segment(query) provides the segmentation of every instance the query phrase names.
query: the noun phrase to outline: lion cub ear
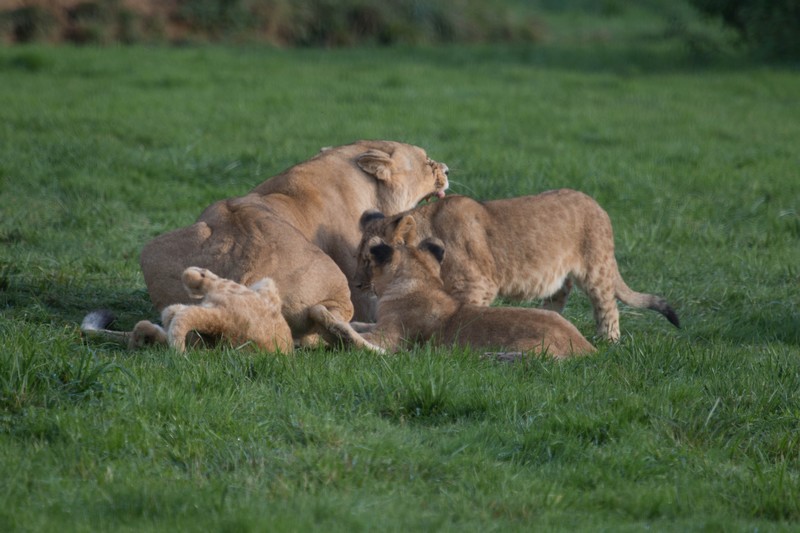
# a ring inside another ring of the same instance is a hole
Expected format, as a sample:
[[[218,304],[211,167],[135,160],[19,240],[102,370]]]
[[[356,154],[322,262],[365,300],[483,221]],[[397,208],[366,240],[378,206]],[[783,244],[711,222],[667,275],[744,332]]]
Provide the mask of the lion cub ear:
[[[372,175],[382,181],[386,181],[391,180],[393,163],[389,154],[379,150],[371,149],[357,156],[356,162],[361,169],[365,172]]]
[[[422,250],[426,251],[432,254],[441,265],[444,258],[445,253],[444,244],[440,239],[436,238],[428,238],[421,242],[418,248]]]
[[[359,227],[363,233],[366,229],[368,224],[375,220],[380,220],[385,218],[385,216],[381,211],[370,209],[363,212],[359,222]]]
[[[410,215],[405,215],[397,222],[392,239],[393,244],[406,245],[412,244],[416,239],[417,235],[415,219]]]
[[[384,243],[380,243],[370,248],[370,253],[374,261],[377,266],[381,266],[389,262],[393,256],[394,250],[392,247]]]

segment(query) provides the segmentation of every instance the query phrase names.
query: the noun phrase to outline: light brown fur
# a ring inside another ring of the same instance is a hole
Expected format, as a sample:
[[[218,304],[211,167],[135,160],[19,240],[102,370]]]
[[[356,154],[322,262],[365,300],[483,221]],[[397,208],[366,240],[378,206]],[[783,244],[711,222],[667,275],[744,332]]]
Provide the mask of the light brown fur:
[[[430,195],[443,196],[448,185],[446,165],[430,160],[422,148],[392,141],[360,141],[349,145],[323,149],[316,157],[292,167],[258,186],[245,196],[219,201],[206,208],[194,224],[158,236],[145,246],[140,257],[141,268],[153,304],[159,310],[176,303],[192,303],[181,283],[181,275],[188,266],[207,268],[222,277],[247,286],[268,276],[274,280],[282,299],[282,313],[298,343],[320,334],[329,341],[336,340],[336,335],[326,331],[318,319],[330,314],[329,320],[349,322],[357,309],[359,318],[370,320],[374,313],[374,299],[360,291],[351,291],[350,284],[356,269],[355,253],[360,239],[359,218],[364,209],[377,208],[393,214],[407,209]]]
[[[488,305],[499,296],[517,302],[543,298],[545,308],[559,312],[563,310],[574,282],[586,292],[593,306],[598,335],[616,341],[620,335],[617,299],[629,305],[657,310],[678,327],[678,317],[663,297],[631,291],[620,275],[614,253],[614,240],[610,218],[594,199],[578,191],[561,189],[530,196],[483,202],[460,196],[453,196],[386,218],[368,211],[362,218],[363,235],[358,254],[359,264],[357,284],[368,289],[370,272],[369,244],[375,235],[391,243],[405,242],[396,236],[404,233],[404,227],[413,222],[415,229],[412,244],[430,237],[441,238],[448,252],[441,269],[445,290],[460,301],[478,305]]]
[[[292,333],[281,313],[281,299],[275,284],[270,278],[265,278],[250,287],[220,277],[209,270],[191,266],[185,270],[182,276],[183,285],[190,297],[200,301],[198,305],[173,304],[162,310],[162,322],[169,344],[180,352],[185,351],[187,334],[192,331],[214,338],[223,339],[235,345],[250,343],[263,350],[290,353],[293,349]]]
[[[88,335],[126,343],[130,350],[150,345],[168,344],[181,352],[185,351],[188,342],[191,346],[214,345],[224,340],[237,346],[251,343],[262,350],[288,353],[293,350],[292,332],[282,314],[281,299],[273,279],[265,278],[250,287],[219,277],[209,270],[196,267],[188,267],[182,275],[183,284],[190,298],[200,301],[198,305],[173,304],[163,309],[161,316],[163,327],[146,320],[138,322],[131,333],[104,329],[113,318],[110,314],[96,311],[87,315],[82,324],[82,330]],[[325,326],[324,335],[329,343],[338,343],[343,336],[356,346],[382,353],[382,349],[363,340],[348,324],[335,317],[323,305],[315,305],[307,311],[313,320]]]
[[[559,359],[594,352],[594,348],[571,323],[557,313],[540,309],[505,307],[485,307],[459,301],[446,292],[440,275],[442,259],[445,255],[442,242],[437,239],[426,239],[418,246],[388,245],[375,236],[369,249],[372,259],[370,263],[372,284],[378,297],[378,320],[373,331],[364,334],[364,338],[389,350],[395,350],[408,344],[430,341],[441,346],[457,345],[482,350],[495,350],[544,353]]]

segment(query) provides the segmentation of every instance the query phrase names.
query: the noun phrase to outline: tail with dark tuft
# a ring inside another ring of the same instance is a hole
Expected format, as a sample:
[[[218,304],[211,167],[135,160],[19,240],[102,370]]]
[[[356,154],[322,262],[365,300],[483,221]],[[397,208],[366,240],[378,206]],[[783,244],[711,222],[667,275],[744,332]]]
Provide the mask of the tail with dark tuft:
[[[665,303],[665,309],[656,309],[660,312],[666,317],[669,322],[673,324],[677,328],[681,328],[679,318],[677,314],[672,307]]]
[[[81,324],[81,330],[85,332],[93,332],[106,329],[117,319],[111,311],[104,309],[98,309],[90,312],[85,316]]]
[[[102,309],[89,312],[84,318],[81,324],[81,331],[85,336],[103,341],[109,341],[118,342],[128,346],[131,338],[131,332],[116,331],[107,329],[110,324],[114,322],[116,316],[110,311]]]
[[[631,290],[620,276],[617,281],[616,290],[616,297],[624,303],[633,307],[642,308],[646,308],[657,311],[663,315],[668,321],[676,327],[680,329],[680,323],[678,315],[665,299],[659,296],[651,294],[638,292]]]

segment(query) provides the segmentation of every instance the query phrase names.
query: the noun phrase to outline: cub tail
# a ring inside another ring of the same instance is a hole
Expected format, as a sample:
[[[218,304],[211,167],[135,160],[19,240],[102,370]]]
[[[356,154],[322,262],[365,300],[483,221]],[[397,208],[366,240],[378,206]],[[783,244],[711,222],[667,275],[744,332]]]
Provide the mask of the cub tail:
[[[678,315],[668,302],[661,296],[645,293],[638,292],[631,290],[619,275],[616,286],[615,293],[617,299],[630,306],[638,308],[647,308],[659,312],[672,324],[677,328],[680,328],[680,323]]]
[[[120,331],[107,329],[115,320],[115,315],[109,310],[102,309],[89,312],[82,321],[80,328],[84,336],[102,341],[116,342],[125,345],[131,350],[150,345],[161,344],[167,344],[167,337],[163,328],[158,325],[146,320],[139,321],[132,331]]]

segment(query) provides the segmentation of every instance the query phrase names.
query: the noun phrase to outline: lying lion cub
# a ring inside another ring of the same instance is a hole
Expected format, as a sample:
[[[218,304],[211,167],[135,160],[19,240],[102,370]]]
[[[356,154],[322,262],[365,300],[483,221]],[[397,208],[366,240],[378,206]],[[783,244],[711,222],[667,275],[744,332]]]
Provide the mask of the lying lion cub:
[[[237,345],[251,342],[262,350],[288,352],[293,350],[291,331],[281,313],[281,300],[274,282],[268,277],[249,287],[221,278],[208,270],[192,266],[183,272],[182,280],[189,297],[199,301],[198,305],[173,304],[162,311],[163,328],[148,321],[139,321],[131,333],[121,336],[119,340],[127,340],[130,348],[136,348],[146,345],[168,343],[179,351],[185,351],[187,336],[191,331],[213,341],[227,340]],[[103,326],[103,315],[98,314],[84,320],[83,329],[97,333]]]
[[[361,236],[358,221],[363,210],[376,208],[391,214],[406,210],[428,196],[443,196],[448,185],[447,166],[430,159],[422,148],[393,141],[361,141],[348,145],[324,149],[318,155],[267,180],[244,196],[218,201],[205,209],[194,224],[161,235],[146,244],[141,254],[140,263],[151,301],[159,311],[172,304],[192,303],[181,283],[181,275],[187,267],[196,266],[209,269],[224,278],[249,286],[266,277],[272,278],[281,296],[283,314],[297,342],[320,335],[332,338],[339,332],[324,331],[320,322],[350,322],[356,309],[360,320],[373,320],[375,299],[359,291],[351,291],[350,284],[356,269],[355,253]]]
[[[209,270],[197,267],[189,267],[182,274],[183,285],[190,298],[200,301],[198,305],[173,304],[163,309],[161,316],[163,327],[146,320],[138,322],[132,332],[115,332],[104,329],[111,316],[98,312],[90,313],[83,321],[82,328],[86,333],[127,342],[129,348],[133,349],[148,345],[168,344],[182,353],[186,348],[187,336],[191,334],[192,345],[208,341],[215,343],[223,340],[239,345],[250,343],[263,350],[290,353],[294,347],[291,330],[283,316],[281,299],[274,281],[270,278],[265,278],[249,287],[218,276]],[[341,336],[354,336],[347,323],[342,323],[329,328],[335,335],[328,334],[328,341],[337,342]],[[357,335],[352,339],[356,345],[382,352],[379,347],[368,344]],[[320,320],[336,320],[321,307],[310,310],[319,316]]]
[[[365,212],[361,220],[363,235],[358,254],[358,283],[363,289],[369,286],[372,255],[370,249],[373,237],[377,236],[388,242],[412,244],[428,237],[441,238],[449,253],[442,265],[441,274],[446,290],[459,300],[477,305],[488,305],[498,296],[514,301],[545,298],[544,308],[559,312],[563,310],[574,282],[586,292],[593,306],[598,335],[616,341],[620,335],[617,299],[628,305],[653,309],[661,313],[675,326],[679,326],[678,315],[662,297],[631,291],[620,275],[615,258],[612,225],[607,213],[590,197],[578,191],[562,189],[531,196],[481,202],[462,196],[453,196],[388,218],[371,211]],[[408,233],[406,227],[414,225],[413,242],[396,236]]]
[[[435,238],[424,239],[417,247],[401,245],[390,246],[374,236],[368,248],[372,285],[378,297],[378,319],[373,332],[363,334],[364,338],[389,350],[395,350],[407,343],[419,343],[429,341],[445,346],[458,345],[483,350],[506,350],[549,354],[558,359],[594,352],[594,348],[573,325],[558,313],[542,309],[503,307],[485,307],[459,301],[446,292],[440,274],[445,251],[442,241]]]
[[[185,270],[182,276],[183,284],[191,298],[200,300],[199,305],[172,304],[162,311],[162,321],[170,345],[180,351],[185,351],[187,334],[192,331],[214,337],[219,337],[238,345],[250,342],[263,350],[287,353],[293,350],[291,331],[281,313],[281,299],[276,286],[271,278],[265,278],[250,287],[246,287],[233,281],[221,278],[209,270],[191,266]]]

